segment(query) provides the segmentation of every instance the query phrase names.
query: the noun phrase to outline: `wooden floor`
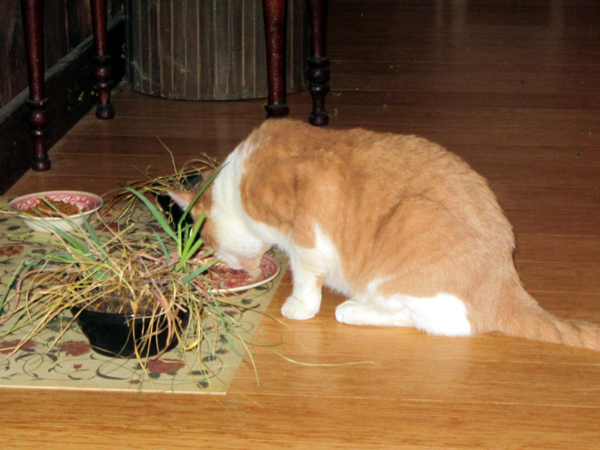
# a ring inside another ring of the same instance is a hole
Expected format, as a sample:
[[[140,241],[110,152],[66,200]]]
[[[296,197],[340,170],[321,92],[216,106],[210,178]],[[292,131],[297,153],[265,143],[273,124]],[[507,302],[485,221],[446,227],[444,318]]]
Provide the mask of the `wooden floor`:
[[[75,449],[283,449],[600,449],[600,353],[498,336],[467,338],[431,337],[409,329],[358,328],[339,324],[334,320],[334,308],[343,299],[326,292],[321,315],[305,323],[263,318],[256,343],[275,345],[276,352],[311,365],[292,364],[261,345],[253,347],[261,385],[249,366],[240,369],[228,394],[217,399],[199,395],[151,395],[139,401],[134,394],[7,389],[0,390],[0,449]],[[600,8],[597,2],[585,0],[331,0],[328,52],[332,60],[332,91],[328,99],[332,128],[359,126],[380,130],[419,134],[448,146],[489,179],[518,235],[517,267],[527,288],[547,310],[564,317],[600,322]],[[49,173],[27,173],[7,194],[14,195],[55,188],[83,189],[101,193],[136,177],[148,164],[168,173],[171,161],[155,137],[160,136],[182,162],[202,152],[224,157],[264,117],[263,100],[222,103],[171,102],[124,91],[115,98],[116,119],[102,123],[89,113],[51,152],[53,168]],[[292,117],[306,119],[310,108],[307,91],[289,96]],[[290,291],[289,276],[273,301],[269,313],[280,320],[279,308]],[[365,361],[373,364],[321,366]]]

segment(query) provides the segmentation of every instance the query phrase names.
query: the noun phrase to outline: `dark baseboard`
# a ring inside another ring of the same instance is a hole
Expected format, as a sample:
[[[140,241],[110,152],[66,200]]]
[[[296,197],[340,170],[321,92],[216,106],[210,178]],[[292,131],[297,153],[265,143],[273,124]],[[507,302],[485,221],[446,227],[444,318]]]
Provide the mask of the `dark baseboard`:
[[[45,78],[46,94],[50,101],[47,110],[50,121],[48,128],[48,148],[55,144],[71,128],[96,104],[95,81],[93,74],[93,40],[91,36],[83,42],[68,55],[47,71]],[[0,110],[0,195],[4,193],[29,169],[33,154],[33,146],[29,126],[26,119],[28,112],[25,102],[28,98],[29,90],[25,89]],[[122,79],[126,67],[122,57],[125,32],[125,23],[121,15],[110,21],[108,28],[108,44],[113,70],[113,79],[116,83]]]

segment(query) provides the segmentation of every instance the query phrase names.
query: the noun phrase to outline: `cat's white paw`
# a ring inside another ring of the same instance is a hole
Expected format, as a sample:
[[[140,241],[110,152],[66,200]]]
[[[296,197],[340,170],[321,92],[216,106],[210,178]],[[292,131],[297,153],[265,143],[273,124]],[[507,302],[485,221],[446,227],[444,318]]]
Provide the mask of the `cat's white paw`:
[[[308,302],[302,300],[294,296],[290,296],[286,301],[283,306],[281,310],[283,316],[289,319],[298,320],[305,320],[313,318],[318,312],[318,307],[316,308]]]

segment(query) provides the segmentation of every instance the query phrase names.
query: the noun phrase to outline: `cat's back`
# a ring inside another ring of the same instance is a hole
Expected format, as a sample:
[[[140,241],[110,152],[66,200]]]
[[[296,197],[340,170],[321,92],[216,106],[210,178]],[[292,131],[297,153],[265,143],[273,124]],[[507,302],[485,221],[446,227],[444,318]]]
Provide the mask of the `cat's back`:
[[[427,202],[457,218],[457,222],[484,233],[493,232],[508,245],[512,244],[512,231],[485,179],[472,170],[461,158],[437,144],[417,136],[375,132],[362,129],[339,130],[328,128],[319,128],[294,120],[280,119],[267,121],[250,135],[247,142],[252,149],[246,163],[247,182],[255,188],[246,192],[246,205],[249,209],[264,208],[266,204],[278,209],[277,214],[291,225],[299,210],[331,224],[331,229],[339,228],[342,221],[345,229],[358,217],[383,218],[417,203]]]
[[[452,189],[471,185],[476,188],[488,186],[485,180],[471,169],[464,161],[438,144],[417,136],[375,132],[361,129],[340,130],[314,127],[299,121],[286,119],[267,121],[250,135],[248,141],[253,150],[247,162],[247,169],[257,171],[271,171],[276,166],[280,168],[285,167],[296,172],[311,172],[323,182],[327,179],[337,179],[366,188],[365,183],[375,186],[385,186],[386,191],[409,191],[447,187]]]

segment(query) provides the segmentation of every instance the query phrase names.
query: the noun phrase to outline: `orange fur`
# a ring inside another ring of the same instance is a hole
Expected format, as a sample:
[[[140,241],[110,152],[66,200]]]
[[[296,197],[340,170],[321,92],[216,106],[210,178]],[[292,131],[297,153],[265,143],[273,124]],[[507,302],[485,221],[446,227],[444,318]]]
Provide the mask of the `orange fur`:
[[[485,180],[458,157],[438,145],[418,137],[378,133],[357,129],[342,131],[316,128],[292,120],[270,120],[249,135],[244,144],[251,149],[245,161],[239,188],[242,207],[250,220],[270,226],[299,248],[312,249],[316,244],[315,223],[331,241],[337,250],[343,275],[352,293],[368,291],[369,283],[379,279],[378,292],[383,298],[399,294],[418,298],[431,297],[443,292],[457,297],[464,303],[473,334],[500,331],[509,335],[600,350],[600,326],[566,321],[547,314],[523,288],[513,264],[514,237],[512,229]],[[218,248],[219,244],[211,219],[210,188],[209,195],[193,208],[195,216],[205,211],[209,217],[202,235]]]

